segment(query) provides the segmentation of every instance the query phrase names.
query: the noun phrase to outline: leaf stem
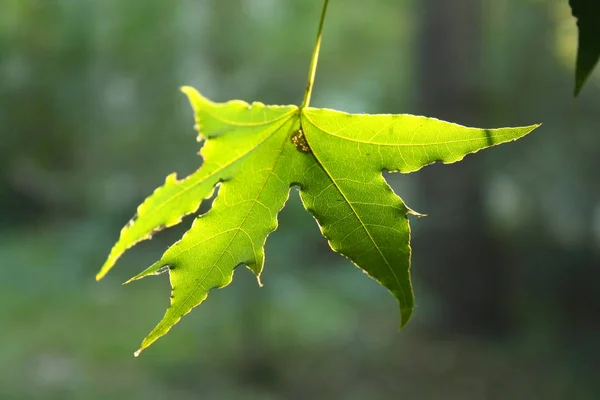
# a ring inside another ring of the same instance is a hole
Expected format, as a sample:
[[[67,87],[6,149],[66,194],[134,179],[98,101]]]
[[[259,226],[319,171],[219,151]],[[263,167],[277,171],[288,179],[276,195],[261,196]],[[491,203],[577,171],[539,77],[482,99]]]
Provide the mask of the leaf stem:
[[[317,37],[311,60],[308,79],[305,95],[301,106],[300,107],[301,109],[309,106],[313,89],[316,71],[320,49],[322,36],[322,31],[329,0],[324,0],[323,8],[317,34]]]

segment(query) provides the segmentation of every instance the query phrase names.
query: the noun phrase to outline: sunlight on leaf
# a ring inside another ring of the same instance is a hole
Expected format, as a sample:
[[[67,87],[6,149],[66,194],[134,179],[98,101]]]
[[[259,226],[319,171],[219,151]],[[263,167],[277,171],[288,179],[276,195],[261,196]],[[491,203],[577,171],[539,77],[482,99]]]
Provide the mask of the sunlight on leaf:
[[[196,218],[190,230],[163,254],[161,259],[128,282],[168,271],[172,288],[171,304],[163,318],[144,340],[136,355],[166,333],[186,314],[205,299],[211,289],[227,286],[232,281],[234,269],[243,263],[260,278],[264,263],[264,247],[267,236],[277,228],[277,215],[285,205],[291,186],[298,186],[304,206],[315,218],[333,250],[345,256],[394,295],[399,303],[402,327],[407,323],[413,312],[414,300],[410,277],[410,229],[407,215],[413,213],[392,190],[381,175],[383,170],[409,173],[435,162],[451,163],[461,160],[466,155],[494,145],[518,139],[538,126],[484,130],[469,128],[435,119],[410,115],[381,115],[349,114],[333,110],[284,106],[266,106],[260,102],[250,104],[236,100],[220,104],[209,101],[192,88],[186,87],[182,90],[189,98],[194,111],[199,138],[204,144],[200,153],[204,160],[201,168],[185,179],[177,180],[174,174],[138,207],[137,216],[126,225],[97,277],[101,279],[112,267],[125,250],[159,230],[179,223],[183,216],[197,211],[202,201],[210,197],[218,184],[218,194],[210,210]]]

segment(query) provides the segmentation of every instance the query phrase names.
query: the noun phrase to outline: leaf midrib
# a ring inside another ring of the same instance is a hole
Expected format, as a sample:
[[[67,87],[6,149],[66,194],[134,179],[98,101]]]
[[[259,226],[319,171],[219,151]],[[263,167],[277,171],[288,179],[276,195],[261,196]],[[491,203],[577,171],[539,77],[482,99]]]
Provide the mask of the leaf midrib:
[[[254,127],[266,125],[280,120],[290,116],[296,112],[298,108],[294,106],[290,111],[276,118],[267,121],[252,123],[243,123],[236,121],[227,120],[219,116],[211,111],[209,111],[209,106],[203,111],[207,114],[218,121],[223,123],[238,127]],[[270,108],[267,106],[262,106],[265,108]],[[287,106],[280,106],[283,107],[289,107]]]
[[[170,197],[158,206],[149,216],[159,211],[169,203],[185,193],[190,190],[203,183],[212,177],[227,169],[252,153],[261,146],[273,136],[287,121],[283,121],[283,123],[279,126],[271,133],[269,134],[255,146],[251,148],[245,153],[229,163],[227,165],[223,166],[204,177],[198,182],[185,188]],[[279,118],[268,122],[271,123],[275,122],[283,118]],[[286,114],[287,117],[291,116],[291,114]]]
[[[403,143],[397,144],[391,143],[371,142],[347,137],[336,134],[326,130],[318,125],[314,120],[310,119],[307,115],[303,113],[303,115],[306,119],[309,122],[316,128],[329,135],[335,137],[345,140],[353,142],[380,146],[403,147],[409,147],[414,146],[423,147],[443,145],[481,140],[483,138],[476,138],[453,140],[439,142],[423,143]],[[494,138],[514,137],[514,133],[508,133],[503,135],[495,135]]]

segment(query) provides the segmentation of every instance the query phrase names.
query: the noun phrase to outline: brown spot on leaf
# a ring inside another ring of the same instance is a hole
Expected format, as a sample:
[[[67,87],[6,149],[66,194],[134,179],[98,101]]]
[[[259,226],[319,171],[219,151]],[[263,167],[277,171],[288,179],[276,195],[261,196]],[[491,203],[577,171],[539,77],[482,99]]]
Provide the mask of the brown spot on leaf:
[[[304,133],[302,129],[297,129],[299,130],[295,131],[291,137],[291,141],[297,150],[303,153],[308,153],[312,152],[306,140]]]

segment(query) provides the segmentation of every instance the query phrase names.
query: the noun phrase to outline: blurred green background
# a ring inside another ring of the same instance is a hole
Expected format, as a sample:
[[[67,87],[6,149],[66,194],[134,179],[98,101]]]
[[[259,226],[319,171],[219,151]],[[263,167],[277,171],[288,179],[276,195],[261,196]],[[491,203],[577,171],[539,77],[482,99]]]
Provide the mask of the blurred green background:
[[[455,165],[435,165],[411,175],[385,174],[390,183],[411,207],[430,216],[413,220],[413,272],[418,306],[413,321],[399,333],[397,304],[388,292],[328,248],[311,216],[301,208],[295,188],[280,218],[280,229],[269,237],[263,289],[245,268],[238,269],[232,286],[218,291],[137,360],[132,352],[163,314],[170,298],[166,275],[123,287],[119,284],[151,263],[191,225],[191,219],[130,251],[105,280],[97,284],[93,277],[137,205],[174,170],[182,176],[199,167],[191,109],[177,87],[189,83],[216,102],[236,98],[274,103],[299,103],[302,97],[321,5],[321,0],[0,0],[0,316],[0,399],[600,399],[600,101],[600,74],[597,70],[578,100],[572,97],[577,31],[566,0],[331,0],[312,105],[349,111],[423,114],[474,126],[491,127],[545,123],[523,140],[474,155]]]

